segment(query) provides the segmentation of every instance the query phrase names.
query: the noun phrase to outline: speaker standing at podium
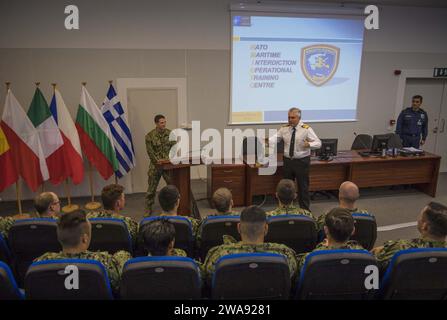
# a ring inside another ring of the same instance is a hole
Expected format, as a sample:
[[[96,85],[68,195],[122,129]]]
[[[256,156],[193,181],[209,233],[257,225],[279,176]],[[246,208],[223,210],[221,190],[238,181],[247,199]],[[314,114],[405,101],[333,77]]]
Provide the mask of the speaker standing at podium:
[[[305,124],[301,120],[301,110],[295,107],[288,110],[288,124],[280,128],[276,136],[272,137],[270,144],[281,138],[284,142],[284,159],[283,174],[285,179],[290,179],[294,181],[296,179],[298,187],[299,206],[304,209],[310,210],[309,183],[310,156],[311,150],[321,148],[321,142],[311,127]]]

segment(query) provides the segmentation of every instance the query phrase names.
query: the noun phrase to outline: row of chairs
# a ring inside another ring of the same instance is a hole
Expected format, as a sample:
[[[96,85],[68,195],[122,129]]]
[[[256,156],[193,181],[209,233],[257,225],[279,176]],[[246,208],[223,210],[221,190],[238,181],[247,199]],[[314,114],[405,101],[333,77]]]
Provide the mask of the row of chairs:
[[[443,300],[447,299],[447,249],[424,248],[404,250],[395,254],[380,284],[379,290],[366,285],[367,268],[377,267],[376,261],[372,254],[365,250],[336,250],[316,251],[308,255],[297,283],[291,285],[289,270],[285,257],[279,254],[263,253],[236,254],[224,256],[217,261],[216,268],[212,278],[210,296],[204,296],[200,272],[198,266],[190,257],[140,257],[129,260],[124,266],[119,295],[114,296],[104,268],[101,263],[93,260],[52,260],[33,263],[26,274],[24,294],[18,287],[8,266],[0,261],[0,299],[111,299],[162,299],[177,300],[209,298],[214,299],[292,299],[308,300],[341,299],[345,300],[396,299],[420,299]],[[64,269],[69,265],[76,265],[79,270],[79,288],[75,290],[66,290]]]
[[[53,219],[39,218],[19,220],[11,227],[8,237],[8,243],[0,236],[0,260],[15,265],[15,272],[21,284],[29,266],[33,260],[46,252],[58,252],[62,249],[57,239],[57,224]],[[176,230],[176,247],[185,250],[189,257],[200,257],[203,261],[209,249],[222,243],[222,235],[230,235],[237,239],[241,239],[236,227],[240,216],[209,216],[201,226],[201,247],[196,249],[190,221],[183,216],[169,217]],[[268,217],[269,231],[266,237],[266,241],[286,244],[298,253],[308,252],[314,249],[321,235],[317,234],[316,224],[310,217],[297,215],[284,215]],[[106,251],[112,254],[120,250],[125,250],[136,256],[147,255],[142,245],[141,236],[134,247],[125,223],[121,219],[109,218],[95,218],[90,219],[92,226],[92,237],[89,250],[94,251]],[[374,245],[377,234],[377,226],[374,217],[364,214],[353,214],[356,224],[356,233],[353,238],[361,243],[369,251]],[[140,224],[140,234],[147,224],[161,217],[150,217],[142,220]]]

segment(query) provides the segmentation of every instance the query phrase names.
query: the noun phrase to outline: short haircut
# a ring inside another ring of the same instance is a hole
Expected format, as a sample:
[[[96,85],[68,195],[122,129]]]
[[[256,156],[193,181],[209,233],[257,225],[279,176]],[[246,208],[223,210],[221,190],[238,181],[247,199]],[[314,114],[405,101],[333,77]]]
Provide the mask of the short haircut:
[[[325,224],[327,227],[331,237],[338,242],[344,242],[348,240],[351,236],[354,229],[354,219],[351,213],[348,209],[338,207],[329,211],[325,217]]]
[[[276,190],[277,195],[281,203],[285,205],[289,205],[292,203],[296,196],[296,191],[295,182],[289,179],[282,179],[278,184]]]
[[[165,119],[165,116],[161,114],[157,114],[154,118],[154,122],[157,123],[158,123],[160,119]]]
[[[291,107],[288,111],[288,113],[293,112],[297,112],[300,117],[301,117],[301,113],[302,113],[301,109],[300,109],[296,107]]]
[[[421,103],[423,101],[423,97],[420,95],[415,95],[412,97],[412,101],[414,99],[420,99]]]
[[[223,187],[216,190],[213,194],[212,199],[212,203],[216,210],[221,213],[225,213],[228,212],[230,207],[232,198],[232,194],[230,190],[226,188]]]
[[[360,196],[358,186],[353,183],[349,181],[345,181],[340,185],[339,192],[339,199],[345,202],[350,204],[354,204],[359,198]]]
[[[175,228],[173,224],[167,219],[161,219],[155,220],[145,225],[142,233],[145,249],[153,256],[163,256],[167,255],[168,248],[170,244],[175,238]]]
[[[241,213],[240,219],[240,223],[241,233],[249,239],[253,240],[258,238],[264,231],[264,226],[266,222],[266,214],[264,210],[258,206],[252,205],[253,206],[246,207]]]
[[[176,203],[180,196],[178,189],[173,185],[167,185],[160,190],[158,197],[159,202],[162,209],[166,212],[173,210],[175,207]]]
[[[63,247],[70,248],[78,246],[80,242],[82,234],[86,234],[90,235],[90,229],[89,231],[87,216],[85,210],[80,209],[67,213],[63,214],[60,218],[58,222],[57,231],[58,240]]]
[[[35,197],[34,202],[34,206],[36,210],[39,214],[46,214],[48,211],[50,206],[54,201],[55,200],[54,196],[52,192],[44,192]]]
[[[102,189],[101,196],[102,202],[105,210],[113,210],[114,207],[116,202],[120,199],[124,191],[124,187],[122,185],[116,184],[111,184],[106,186]]]
[[[429,226],[429,233],[434,236],[439,237],[447,237],[447,207],[437,202],[430,202],[426,207],[423,215],[425,219]]]

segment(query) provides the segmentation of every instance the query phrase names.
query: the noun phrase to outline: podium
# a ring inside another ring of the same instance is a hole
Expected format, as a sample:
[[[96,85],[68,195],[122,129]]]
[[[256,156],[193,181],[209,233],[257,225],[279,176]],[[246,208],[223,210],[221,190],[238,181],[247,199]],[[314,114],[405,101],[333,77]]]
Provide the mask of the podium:
[[[195,203],[194,198],[191,192],[190,177],[190,167],[194,165],[190,163],[186,164],[173,164],[168,160],[159,160],[157,164],[158,168],[162,169],[165,171],[167,171],[171,179],[170,184],[175,185],[178,189],[180,193],[180,202],[178,210],[178,215],[190,216],[194,216],[193,209],[195,207]]]

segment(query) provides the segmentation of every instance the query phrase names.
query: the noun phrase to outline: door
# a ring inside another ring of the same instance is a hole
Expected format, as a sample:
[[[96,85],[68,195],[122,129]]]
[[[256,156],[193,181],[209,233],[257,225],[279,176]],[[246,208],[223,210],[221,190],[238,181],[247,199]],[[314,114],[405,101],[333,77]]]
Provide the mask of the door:
[[[411,98],[415,95],[420,95],[423,97],[422,108],[428,113],[428,134],[426,142],[422,149],[441,156],[442,158],[440,172],[447,172],[447,130],[445,122],[447,117],[447,81],[444,79],[407,79],[404,100],[404,108],[411,106]]]
[[[428,133],[426,142],[422,149],[435,154],[437,133],[436,132],[439,121],[439,114],[443,92],[444,85],[442,80],[432,79],[407,79],[404,101],[404,108],[411,107],[411,100],[414,95],[421,95],[423,99],[421,107],[427,112],[428,118]]]
[[[167,121],[167,127],[171,129],[176,128],[178,122],[177,89],[128,89],[128,108],[130,125],[131,125],[135,149],[135,154],[137,166],[132,171],[132,186],[133,192],[146,192],[147,188],[147,173],[149,161],[145,145],[145,137],[148,132],[155,128],[154,118],[157,114],[161,114],[165,116]],[[162,178],[159,189],[165,185],[164,181]]]

